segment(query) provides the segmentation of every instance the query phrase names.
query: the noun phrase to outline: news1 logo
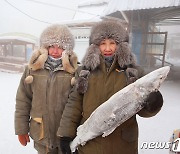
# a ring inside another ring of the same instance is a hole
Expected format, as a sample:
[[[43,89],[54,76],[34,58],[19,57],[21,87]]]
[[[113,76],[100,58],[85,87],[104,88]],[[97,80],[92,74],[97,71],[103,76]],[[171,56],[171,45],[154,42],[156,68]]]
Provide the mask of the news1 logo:
[[[180,129],[176,129],[178,130],[174,130],[172,136],[170,140],[171,144],[170,152],[171,151],[176,153],[177,151],[179,154],[180,150]]]
[[[180,138],[179,138],[175,139],[175,140],[172,145],[171,150],[174,152],[180,152]]]
[[[169,154],[180,154],[180,129],[176,129],[178,130],[174,130],[169,142],[143,142],[141,146],[141,149],[169,149]]]

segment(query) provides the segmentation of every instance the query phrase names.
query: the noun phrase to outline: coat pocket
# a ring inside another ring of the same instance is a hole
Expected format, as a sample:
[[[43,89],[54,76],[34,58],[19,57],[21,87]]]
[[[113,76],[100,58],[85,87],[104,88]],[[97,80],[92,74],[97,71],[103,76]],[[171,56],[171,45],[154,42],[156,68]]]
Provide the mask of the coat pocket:
[[[44,126],[42,118],[32,118],[30,121],[30,136],[36,141],[38,141],[44,138]]]

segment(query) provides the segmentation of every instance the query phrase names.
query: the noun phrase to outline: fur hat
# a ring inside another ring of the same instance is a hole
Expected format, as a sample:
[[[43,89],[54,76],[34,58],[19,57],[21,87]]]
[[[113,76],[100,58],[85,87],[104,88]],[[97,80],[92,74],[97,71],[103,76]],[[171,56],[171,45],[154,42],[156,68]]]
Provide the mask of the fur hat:
[[[128,42],[129,38],[129,36],[128,32],[125,28],[124,23],[121,22],[116,20],[106,20],[108,21],[104,21],[100,22],[93,27],[92,28],[89,42],[90,46],[92,44],[99,45],[102,40],[107,39],[112,39],[118,44],[122,42]]]
[[[117,44],[117,48],[115,54],[116,54],[118,63],[121,68],[125,68],[129,66],[130,65],[134,65],[136,64],[136,60],[135,56],[131,51],[128,42],[128,38],[129,38],[127,30],[125,28],[121,22],[113,20],[109,20],[111,21],[102,21],[97,24],[92,28],[90,38],[89,44],[90,44],[84,57],[82,61],[82,63],[85,67],[86,68],[90,70],[94,70],[100,64],[100,60],[99,57],[101,53],[99,49],[99,45],[102,40],[107,39],[113,39]]]
[[[26,77],[25,82],[29,84],[33,82],[33,76],[31,75],[31,71],[35,71],[44,68],[44,64],[46,61],[48,57],[48,48],[53,45],[57,45],[63,49],[64,49],[63,53],[62,54],[62,62],[64,70],[69,73],[74,74],[74,73],[77,68],[77,57],[75,53],[73,52],[74,44],[74,40],[73,36],[69,30],[67,26],[63,25],[54,24],[46,28],[42,33],[40,37],[40,48],[34,51],[31,58],[30,59],[28,67],[30,71],[29,70],[29,75]]]
[[[92,26],[91,33],[89,43],[90,44],[82,61],[82,64],[84,69],[89,71],[88,75],[81,77],[81,75],[77,81],[76,87],[79,92],[80,93],[84,93],[87,91],[88,85],[88,77],[91,71],[95,70],[100,64],[100,58],[101,52],[99,48],[100,42],[105,39],[113,39],[117,44],[116,52],[115,53],[116,59],[120,67],[121,68],[125,70],[128,77],[132,79],[133,76],[133,80],[132,83],[136,78],[137,80],[138,73],[136,69],[135,70],[136,64],[136,59],[134,54],[132,53],[128,43],[129,37],[128,31],[125,28],[124,24],[119,21],[115,20],[108,20],[106,21],[102,21],[98,23],[93,27]],[[85,70],[80,70],[83,71]]]
[[[46,28],[42,33],[40,37],[40,46],[44,48],[48,48],[48,47],[53,45],[57,45],[63,49],[65,50],[69,50],[72,51],[74,47],[74,40],[73,36],[67,26],[63,25],[53,24],[55,25],[52,25]]]

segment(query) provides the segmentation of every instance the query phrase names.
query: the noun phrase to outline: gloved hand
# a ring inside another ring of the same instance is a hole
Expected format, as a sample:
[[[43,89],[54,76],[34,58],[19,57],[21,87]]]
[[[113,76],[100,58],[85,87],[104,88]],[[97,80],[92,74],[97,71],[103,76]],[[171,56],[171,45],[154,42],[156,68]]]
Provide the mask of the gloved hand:
[[[145,102],[144,107],[144,108],[150,112],[153,112],[162,107],[163,103],[163,98],[160,92],[158,91],[156,92],[154,92],[150,93],[148,97]]]
[[[70,143],[73,139],[69,137],[60,137],[60,146],[63,154],[71,154]]]
[[[24,146],[26,146],[28,141],[29,143],[30,141],[30,139],[28,134],[23,134],[25,135],[18,135],[19,142]]]

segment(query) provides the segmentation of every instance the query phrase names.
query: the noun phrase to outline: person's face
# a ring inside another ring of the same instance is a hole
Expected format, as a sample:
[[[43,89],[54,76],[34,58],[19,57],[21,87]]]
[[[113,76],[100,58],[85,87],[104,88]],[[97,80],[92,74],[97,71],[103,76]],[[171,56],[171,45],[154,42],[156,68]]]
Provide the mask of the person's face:
[[[48,51],[49,55],[53,57],[54,58],[60,58],[62,56],[62,52],[65,50],[59,47],[57,46],[59,45],[52,45],[54,46],[50,46]]]
[[[116,42],[112,39],[106,39],[102,41],[101,40],[99,47],[100,50],[102,55],[107,56],[111,56],[115,53],[117,46]]]

